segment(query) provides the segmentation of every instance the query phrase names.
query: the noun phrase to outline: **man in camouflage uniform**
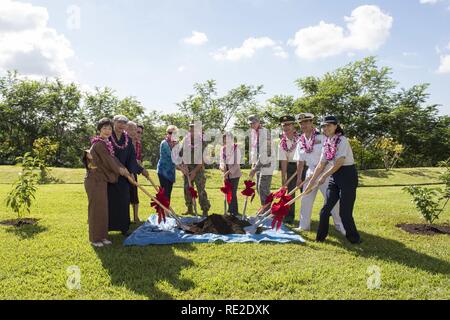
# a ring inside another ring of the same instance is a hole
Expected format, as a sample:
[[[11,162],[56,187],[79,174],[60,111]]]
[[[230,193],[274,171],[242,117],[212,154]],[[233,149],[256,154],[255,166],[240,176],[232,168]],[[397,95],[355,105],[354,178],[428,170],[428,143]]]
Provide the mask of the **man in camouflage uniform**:
[[[203,217],[207,217],[211,206],[210,202],[209,202],[206,190],[206,178],[203,157],[203,153],[207,146],[207,145],[203,140],[203,135],[200,129],[196,131],[196,127],[195,123],[190,123],[190,134],[184,140],[182,149],[180,154],[183,159],[183,165],[185,169],[189,170],[190,180],[193,187],[195,183],[195,186],[198,192],[198,198]],[[193,204],[193,200],[189,191],[189,182],[186,174],[184,177],[184,189],[185,203],[188,210],[186,214],[190,215],[194,215]]]

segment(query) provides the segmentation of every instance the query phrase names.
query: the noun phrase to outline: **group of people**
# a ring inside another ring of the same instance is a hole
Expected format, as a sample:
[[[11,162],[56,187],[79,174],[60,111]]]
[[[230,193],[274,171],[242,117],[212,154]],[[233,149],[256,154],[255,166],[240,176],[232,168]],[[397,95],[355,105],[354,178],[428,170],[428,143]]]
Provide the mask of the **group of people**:
[[[311,227],[311,218],[314,202],[319,189],[324,197],[324,204],[320,214],[320,220],[316,240],[321,243],[326,239],[329,229],[329,217],[333,217],[335,228],[347,238],[351,243],[358,244],[361,240],[354,221],[353,212],[358,184],[358,176],[351,146],[336,116],[326,116],[320,123],[322,131],[318,130],[314,125],[315,117],[312,113],[302,113],[296,117],[290,116],[284,116],[280,118],[280,124],[283,132],[278,148],[278,158],[280,162],[282,182],[291,191],[298,187],[304,194],[301,201],[300,218],[300,224],[296,231],[309,231]],[[247,120],[253,131],[252,138],[251,153],[252,169],[249,177],[253,178],[256,174],[257,182],[257,189],[263,206],[266,202],[266,198],[270,195],[272,179],[276,160],[272,148],[271,138],[269,130],[265,129],[257,116],[252,116]],[[293,224],[295,216],[295,203],[290,207],[289,214],[284,221],[288,224]],[[296,129],[297,122],[301,130],[300,135]]]
[[[330,216],[333,217],[335,228],[344,235],[352,244],[361,242],[353,217],[353,211],[358,183],[358,177],[351,147],[336,117],[326,116],[321,123],[322,132],[314,126],[315,116],[308,113],[302,113],[296,117],[286,116],[279,119],[283,132],[277,151],[273,144],[270,131],[264,127],[257,116],[249,116],[248,123],[251,129],[250,146],[250,159],[252,166],[250,173],[250,180],[256,178],[256,185],[262,207],[271,193],[272,179],[276,167],[277,155],[280,162],[282,182],[290,191],[297,188],[303,191],[298,231],[309,231],[311,227],[311,218],[313,205],[319,189],[325,198],[320,218],[316,241],[324,241],[328,234]],[[149,173],[142,165],[142,149],[141,140],[144,127],[128,120],[125,116],[118,115],[112,120],[102,118],[97,127],[98,135],[92,139],[90,149],[85,152],[84,161],[87,170],[85,185],[89,203],[88,213],[89,238],[93,246],[100,247],[111,244],[108,238],[108,231],[119,231],[127,236],[130,224],[130,204],[133,208],[134,220],[139,221],[138,212],[139,202],[136,184],[137,176],[141,174],[149,179]],[[180,171],[184,178],[184,197],[188,215],[196,214],[195,198],[198,196],[202,216],[207,217],[211,206],[206,190],[206,179],[204,153],[207,145],[200,128],[193,122],[188,133],[181,143],[178,140],[178,128],[170,125],[166,131],[166,135],[160,145],[160,157],[157,167],[159,182],[169,200],[171,199],[173,186],[176,181],[176,170]],[[228,214],[239,216],[238,198],[237,194],[241,177],[242,153],[232,133],[223,134],[223,144],[220,154],[220,169],[232,187],[232,197],[228,209]],[[295,216],[295,203],[284,222],[293,225]],[[195,185],[197,191],[195,196],[191,193]],[[298,122],[301,134],[295,129]]]

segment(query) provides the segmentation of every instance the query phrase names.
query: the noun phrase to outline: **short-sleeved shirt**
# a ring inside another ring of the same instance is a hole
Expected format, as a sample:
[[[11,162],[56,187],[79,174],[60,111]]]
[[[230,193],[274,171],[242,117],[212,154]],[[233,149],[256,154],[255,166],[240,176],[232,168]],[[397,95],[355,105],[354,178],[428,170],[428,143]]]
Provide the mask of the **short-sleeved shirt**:
[[[337,159],[344,158],[345,158],[345,160],[343,166],[350,166],[355,164],[353,152],[350,144],[348,139],[344,136],[340,136],[340,142],[338,143],[337,148],[336,155],[334,159],[330,161],[327,160],[325,154],[325,148],[323,148],[321,157],[320,161],[323,162],[329,162],[333,164],[334,165],[335,164]]]
[[[175,182],[176,180],[176,166],[172,158],[172,150],[167,140],[163,140],[161,143],[160,148],[160,158],[157,165],[157,172],[160,176],[161,175],[171,182]]]
[[[313,152],[309,153],[308,154],[299,141],[294,158],[295,161],[299,161],[306,162],[306,166],[310,168],[315,168],[319,163],[321,158],[323,145],[325,141],[326,137],[321,134],[316,135],[313,148]],[[306,142],[310,143],[312,137]]]
[[[289,152],[283,149],[281,142],[279,145],[278,152],[278,156],[280,161],[296,162],[296,160],[294,160],[294,158],[296,151],[297,148]],[[288,149],[291,149],[295,142],[293,141],[295,140],[287,139],[286,144]],[[299,143],[299,140],[296,142]]]

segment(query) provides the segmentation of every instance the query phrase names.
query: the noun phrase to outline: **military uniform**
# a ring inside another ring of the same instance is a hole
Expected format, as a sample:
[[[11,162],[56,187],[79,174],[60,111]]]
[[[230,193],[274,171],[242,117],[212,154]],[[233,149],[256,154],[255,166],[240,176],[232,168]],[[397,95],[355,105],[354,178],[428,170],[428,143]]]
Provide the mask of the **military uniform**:
[[[190,173],[194,171],[198,164],[203,163],[203,153],[207,146],[207,143],[203,141],[203,138],[193,139],[198,141],[191,141],[189,134],[184,140],[180,154],[183,159],[184,164],[186,165]],[[197,173],[195,178],[192,182],[192,186],[195,186],[198,193],[198,198],[201,210],[202,210],[203,216],[207,216],[211,206],[206,190],[206,182],[205,167],[203,166]],[[185,203],[188,210],[188,214],[193,214],[193,200],[189,191],[189,183],[188,178],[184,175],[184,191]],[[190,156],[186,154],[186,150],[189,150]],[[199,143],[197,148],[194,143]],[[194,123],[189,126],[193,127]]]
[[[339,211],[342,222],[346,232],[346,237],[352,244],[359,244],[361,241],[360,235],[355,224],[353,216],[353,211],[356,198],[356,193],[358,185],[358,175],[351,146],[347,138],[341,134],[336,146],[336,152],[332,159],[328,159],[325,144],[321,156],[320,162],[334,165],[338,159],[345,159],[342,167],[331,176],[329,182],[327,189],[327,199],[320,213],[320,220],[316,240],[319,241],[324,241],[328,235],[329,223],[329,219],[332,210],[339,201]],[[332,116],[327,116],[321,125],[332,124],[338,125],[338,121],[336,117]]]
[[[326,138],[326,137],[317,131],[308,139],[304,133],[299,139],[305,139],[303,140],[313,148],[309,153],[301,142],[297,145],[297,149],[294,157],[294,161],[303,162],[308,166],[302,172],[307,175],[301,180],[305,181],[310,179],[313,175],[316,168],[320,162],[322,152],[322,148]],[[319,189],[324,198],[324,204],[326,200],[326,193],[329,182],[328,178],[327,181],[318,188],[303,197],[301,201],[300,220],[299,229],[303,231],[309,231],[311,226],[311,218],[313,207]],[[336,229],[345,235],[345,231],[339,213],[339,203],[332,208],[331,213]],[[298,122],[314,120],[314,115],[310,114],[301,114],[298,118]],[[304,187],[305,191],[309,186],[310,182],[306,182]],[[313,142],[312,140],[313,136],[315,137]]]

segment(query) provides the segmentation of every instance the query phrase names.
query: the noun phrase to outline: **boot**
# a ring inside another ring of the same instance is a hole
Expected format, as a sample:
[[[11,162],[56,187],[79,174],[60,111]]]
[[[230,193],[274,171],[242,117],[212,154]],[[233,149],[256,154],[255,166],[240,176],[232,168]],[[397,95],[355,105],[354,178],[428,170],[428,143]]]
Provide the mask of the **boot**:
[[[193,216],[194,214],[193,208],[192,206],[188,206],[187,208],[187,212],[183,214],[189,216]]]

